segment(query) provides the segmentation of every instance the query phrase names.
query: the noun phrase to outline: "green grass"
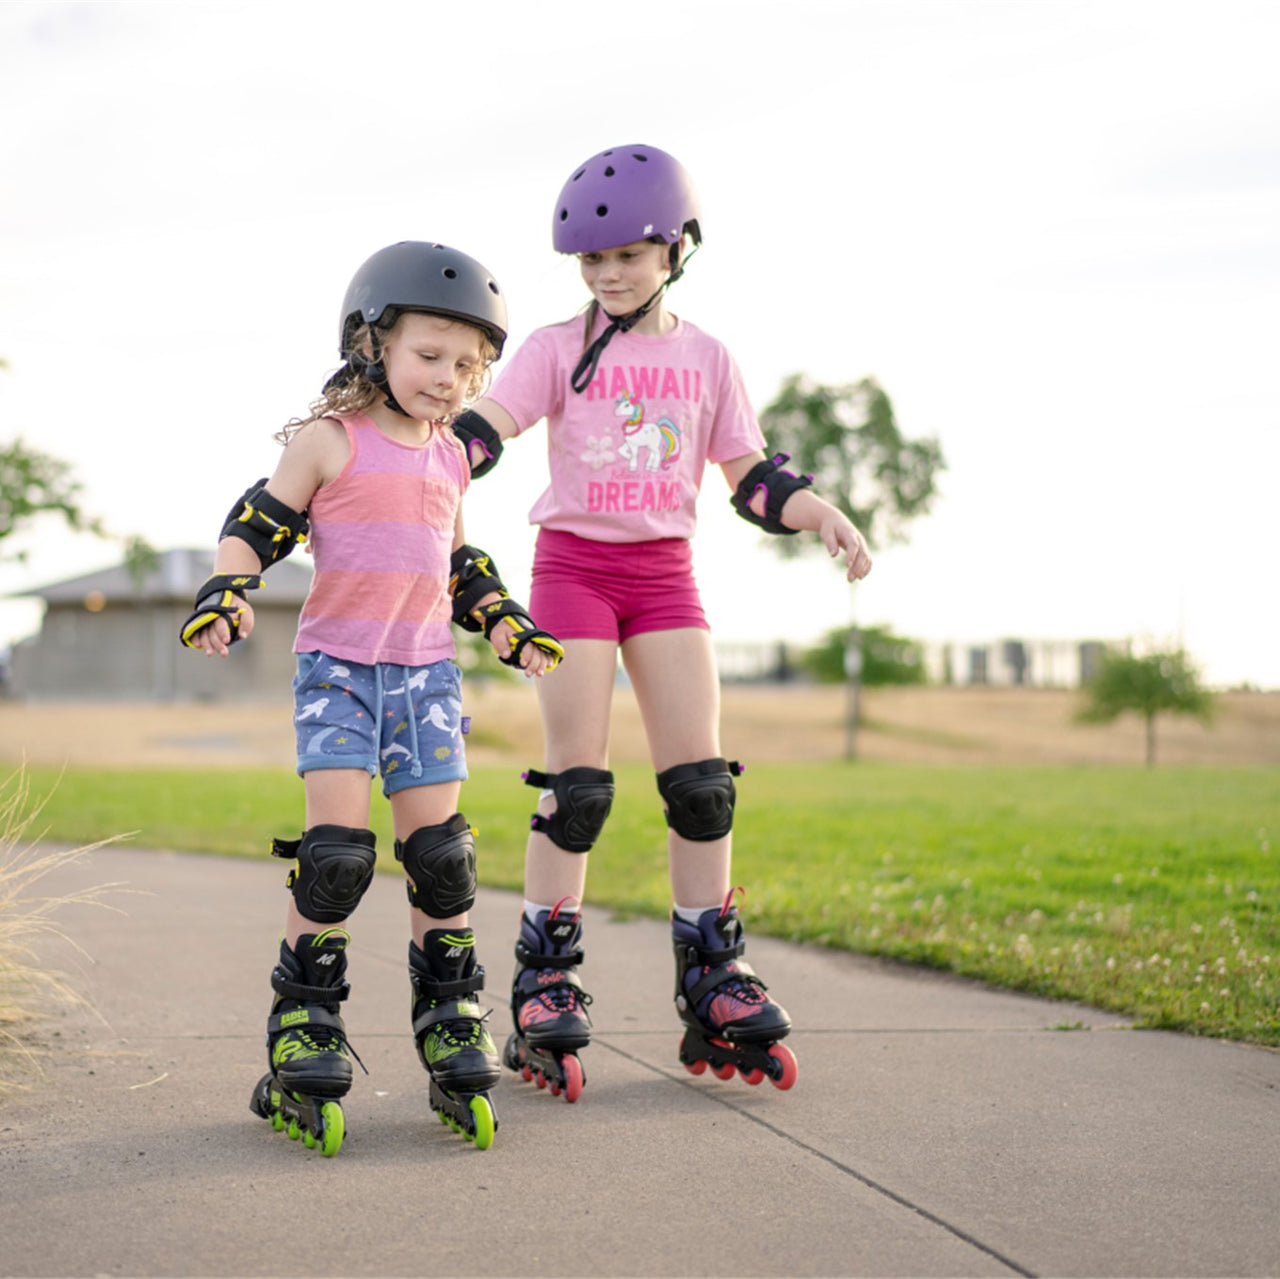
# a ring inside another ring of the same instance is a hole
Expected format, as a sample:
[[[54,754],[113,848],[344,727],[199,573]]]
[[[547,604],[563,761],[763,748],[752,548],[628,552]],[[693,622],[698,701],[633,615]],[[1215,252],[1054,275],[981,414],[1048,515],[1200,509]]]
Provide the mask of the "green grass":
[[[836,762],[798,766],[757,765],[740,781],[734,879],[747,887],[744,911],[750,931],[928,965],[1041,995],[1073,999],[1128,1015],[1138,1024],[1280,1046],[1280,859],[1272,846],[1280,811],[1280,773],[1261,769],[1182,769],[937,768]],[[276,771],[28,771],[33,796],[48,796],[41,818],[46,839],[79,845],[133,829],[137,845],[263,857],[270,834],[297,835],[301,820],[301,783]],[[613,815],[592,857],[589,900],[625,913],[664,915],[669,905],[664,829],[651,771],[621,766]],[[513,766],[473,766],[462,807],[478,830],[482,884],[519,890],[525,834],[534,797]],[[386,804],[375,794],[373,824],[384,850],[392,847]]]

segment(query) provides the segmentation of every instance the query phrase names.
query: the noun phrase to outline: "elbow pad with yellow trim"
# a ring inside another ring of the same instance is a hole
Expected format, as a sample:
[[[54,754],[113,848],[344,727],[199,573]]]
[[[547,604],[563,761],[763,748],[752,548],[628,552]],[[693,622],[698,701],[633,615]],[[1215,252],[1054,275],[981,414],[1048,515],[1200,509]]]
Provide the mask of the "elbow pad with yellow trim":
[[[267,492],[265,477],[245,491],[229,512],[221,534],[223,538],[233,536],[244,540],[258,556],[262,570],[290,554],[298,543],[305,542],[309,529],[306,512],[297,512]]]

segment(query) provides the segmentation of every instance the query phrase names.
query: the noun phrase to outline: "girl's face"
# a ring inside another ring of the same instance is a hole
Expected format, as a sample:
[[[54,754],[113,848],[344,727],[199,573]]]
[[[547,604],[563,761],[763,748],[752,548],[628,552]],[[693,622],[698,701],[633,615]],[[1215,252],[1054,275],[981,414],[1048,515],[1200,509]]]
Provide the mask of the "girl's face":
[[[640,308],[661,286],[669,273],[669,249],[667,245],[648,241],[641,241],[618,247],[579,254],[581,274],[586,285],[602,308],[611,316],[624,316]]]
[[[434,315],[407,311],[400,319],[385,344],[383,356],[389,386],[396,400],[410,416],[421,421],[436,421],[450,417],[460,411],[476,377],[483,369],[481,333],[471,325]]]

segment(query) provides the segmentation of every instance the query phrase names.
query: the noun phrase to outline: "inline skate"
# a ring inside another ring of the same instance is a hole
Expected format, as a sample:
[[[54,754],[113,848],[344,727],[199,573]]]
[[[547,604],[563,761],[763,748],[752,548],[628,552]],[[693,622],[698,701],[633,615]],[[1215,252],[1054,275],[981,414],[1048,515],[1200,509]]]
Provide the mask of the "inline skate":
[[[272,971],[271,983],[276,994],[268,1021],[266,1042],[269,1068],[254,1090],[250,1110],[296,1141],[301,1136],[305,1145],[327,1157],[338,1153],[345,1136],[345,1121],[340,1099],[350,1090],[353,1076],[351,1058],[360,1061],[348,1043],[338,1005],[348,997],[350,986],[344,979],[350,935],[339,928],[299,937],[293,950],[282,940],[279,961]]]
[[[736,889],[730,891],[721,907],[703,911],[696,926],[673,915],[672,929],[676,966],[675,1003],[686,1028],[679,1050],[679,1059],[692,1074],[701,1075],[709,1066],[718,1079],[729,1080],[737,1071],[748,1084],[757,1085],[767,1077],[779,1090],[793,1087],[799,1070],[793,1052],[780,1042],[792,1027],[786,1011],[767,997],[765,984],[740,957],[745,949],[744,932],[733,899]]]
[[[409,942],[409,968],[413,994],[412,1021],[419,1059],[430,1075],[429,1104],[441,1121],[483,1150],[491,1147],[498,1124],[488,1090],[496,1084],[501,1074],[494,1042],[483,1022],[487,1016],[473,997],[484,987],[484,969],[476,962],[474,932],[468,928],[428,931],[422,948]]]
[[[517,962],[510,1005],[515,1028],[505,1044],[503,1060],[507,1067],[572,1103],[580,1097],[586,1077],[577,1052],[590,1043],[591,1021],[586,1009],[592,1001],[574,970],[585,958],[581,943],[582,920],[576,899],[566,898],[531,921],[523,915],[515,951]]]

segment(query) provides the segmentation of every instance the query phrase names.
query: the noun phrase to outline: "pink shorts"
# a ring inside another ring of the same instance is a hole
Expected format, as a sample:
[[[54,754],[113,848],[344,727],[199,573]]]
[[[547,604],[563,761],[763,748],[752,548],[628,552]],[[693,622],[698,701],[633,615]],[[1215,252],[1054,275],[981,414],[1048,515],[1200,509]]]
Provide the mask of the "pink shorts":
[[[619,642],[644,632],[688,628],[709,630],[693,575],[691,542],[681,537],[632,543],[611,543],[588,540],[570,533],[543,528],[538,533],[532,575],[530,611],[537,625],[560,639],[604,639]]]

